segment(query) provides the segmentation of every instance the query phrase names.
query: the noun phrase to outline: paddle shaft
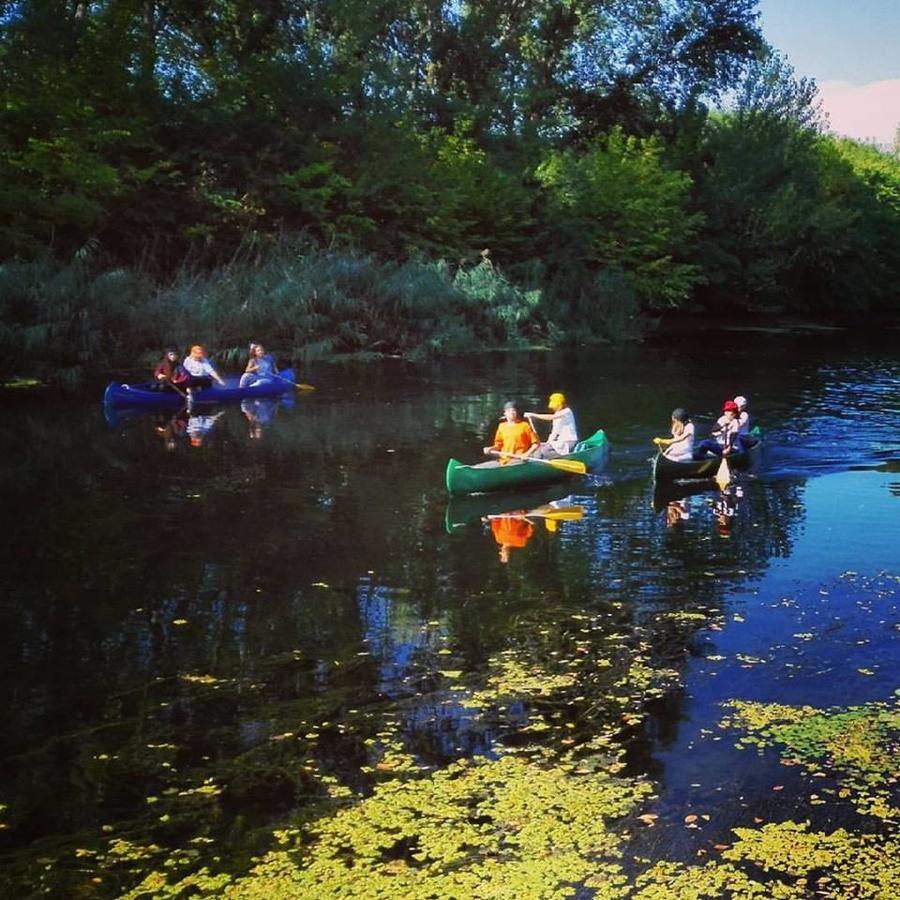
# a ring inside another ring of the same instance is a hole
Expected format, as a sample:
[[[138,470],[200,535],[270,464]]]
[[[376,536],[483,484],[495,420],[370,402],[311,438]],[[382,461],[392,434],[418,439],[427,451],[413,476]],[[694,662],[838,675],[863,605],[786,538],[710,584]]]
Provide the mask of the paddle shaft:
[[[280,375],[276,373],[272,373],[275,377],[285,382],[293,385],[297,390],[306,391],[315,389],[314,386],[307,384],[297,383]]]
[[[177,386],[171,378],[167,377],[165,380],[172,388],[184,398],[187,399],[187,394]]]
[[[568,472],[572,474],[586,474],[586,468],[585,464],[575,460],[555,459],[544,459],[526,455],[508,452],[494,450],[490,450],[488,454],[499,457],[507,457],[521,460],[527,462],[538,463],[550,466],[559,470]]]

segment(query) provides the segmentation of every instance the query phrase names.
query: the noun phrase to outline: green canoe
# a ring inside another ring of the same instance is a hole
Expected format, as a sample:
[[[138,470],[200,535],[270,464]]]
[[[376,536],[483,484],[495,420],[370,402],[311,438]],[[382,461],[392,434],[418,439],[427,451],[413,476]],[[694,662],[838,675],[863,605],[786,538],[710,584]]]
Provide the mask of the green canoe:
[[[446,471],[446,486],[450,495],[457,495],[521,489],[567,479],[573,476],[541,461],[511,461],[504,465],[495,460],[473,465],[465,465],[454,459],[449,459]],[[557,458],[582,462],[589,470],[601,463],[608,450],[608,443],[605,433],[599,429],[589,438],[580,442],[573,453]]]

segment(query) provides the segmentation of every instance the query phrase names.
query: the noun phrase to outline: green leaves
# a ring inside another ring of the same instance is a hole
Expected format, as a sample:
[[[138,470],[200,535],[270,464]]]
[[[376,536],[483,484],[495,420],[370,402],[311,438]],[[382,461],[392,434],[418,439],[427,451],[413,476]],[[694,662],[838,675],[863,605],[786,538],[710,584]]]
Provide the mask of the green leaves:
[[[594,271],[621,272],[633,286],[642,309],[680,305],[701,277],[698,267],[686,261],[701,217],[689,213],[687,207],[691,180],[683,173],[667,169],[663,161],[663,148],[659,140],[629,137],[617,129],[605,141],[595,143],[585,152],[564,151],[551,154],[538,168],[536,173],[547,193],[549,226],[553,229],[559,258]]]

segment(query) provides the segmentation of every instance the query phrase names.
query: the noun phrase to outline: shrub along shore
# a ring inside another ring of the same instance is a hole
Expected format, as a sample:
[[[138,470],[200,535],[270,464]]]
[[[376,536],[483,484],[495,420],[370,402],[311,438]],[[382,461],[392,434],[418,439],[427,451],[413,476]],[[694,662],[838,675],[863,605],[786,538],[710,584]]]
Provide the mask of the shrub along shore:
[[[761,34],[755,0],[678,0],[637,13],[634,3],[445,4],[369,5],[343,0],[296,10],[289,4],[251,11],[219,3],[204,17],[180,1],[127,6],[102,2],[71,5],[49,17],[41,4],[12,4],[0,31],[0,286],[0,344],[6,371],[65,380],[147,364],[165,345],[202,341],[226,364],[256,336],[295,358],[392,353],[413,356],[477,349],[641,339],[652,321],[689,311],[733,318],[768,310],[816,321],[897,314],[900,309],[900,146],[880,148],[828,135],[813,81],[798,76]]]

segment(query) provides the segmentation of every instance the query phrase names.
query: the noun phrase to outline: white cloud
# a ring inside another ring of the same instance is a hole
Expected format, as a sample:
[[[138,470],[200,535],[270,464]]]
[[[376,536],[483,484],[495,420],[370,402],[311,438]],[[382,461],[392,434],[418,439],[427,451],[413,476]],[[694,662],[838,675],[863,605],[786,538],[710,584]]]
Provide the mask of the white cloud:
[[[889,79],[858,85],[839,80],[826,80],[818,83],[819,93],[829,117],[831,130],[837,134],[851,137],[861,140],[874,140],[880,144],[892,144],[900,119],[900,79]]]

